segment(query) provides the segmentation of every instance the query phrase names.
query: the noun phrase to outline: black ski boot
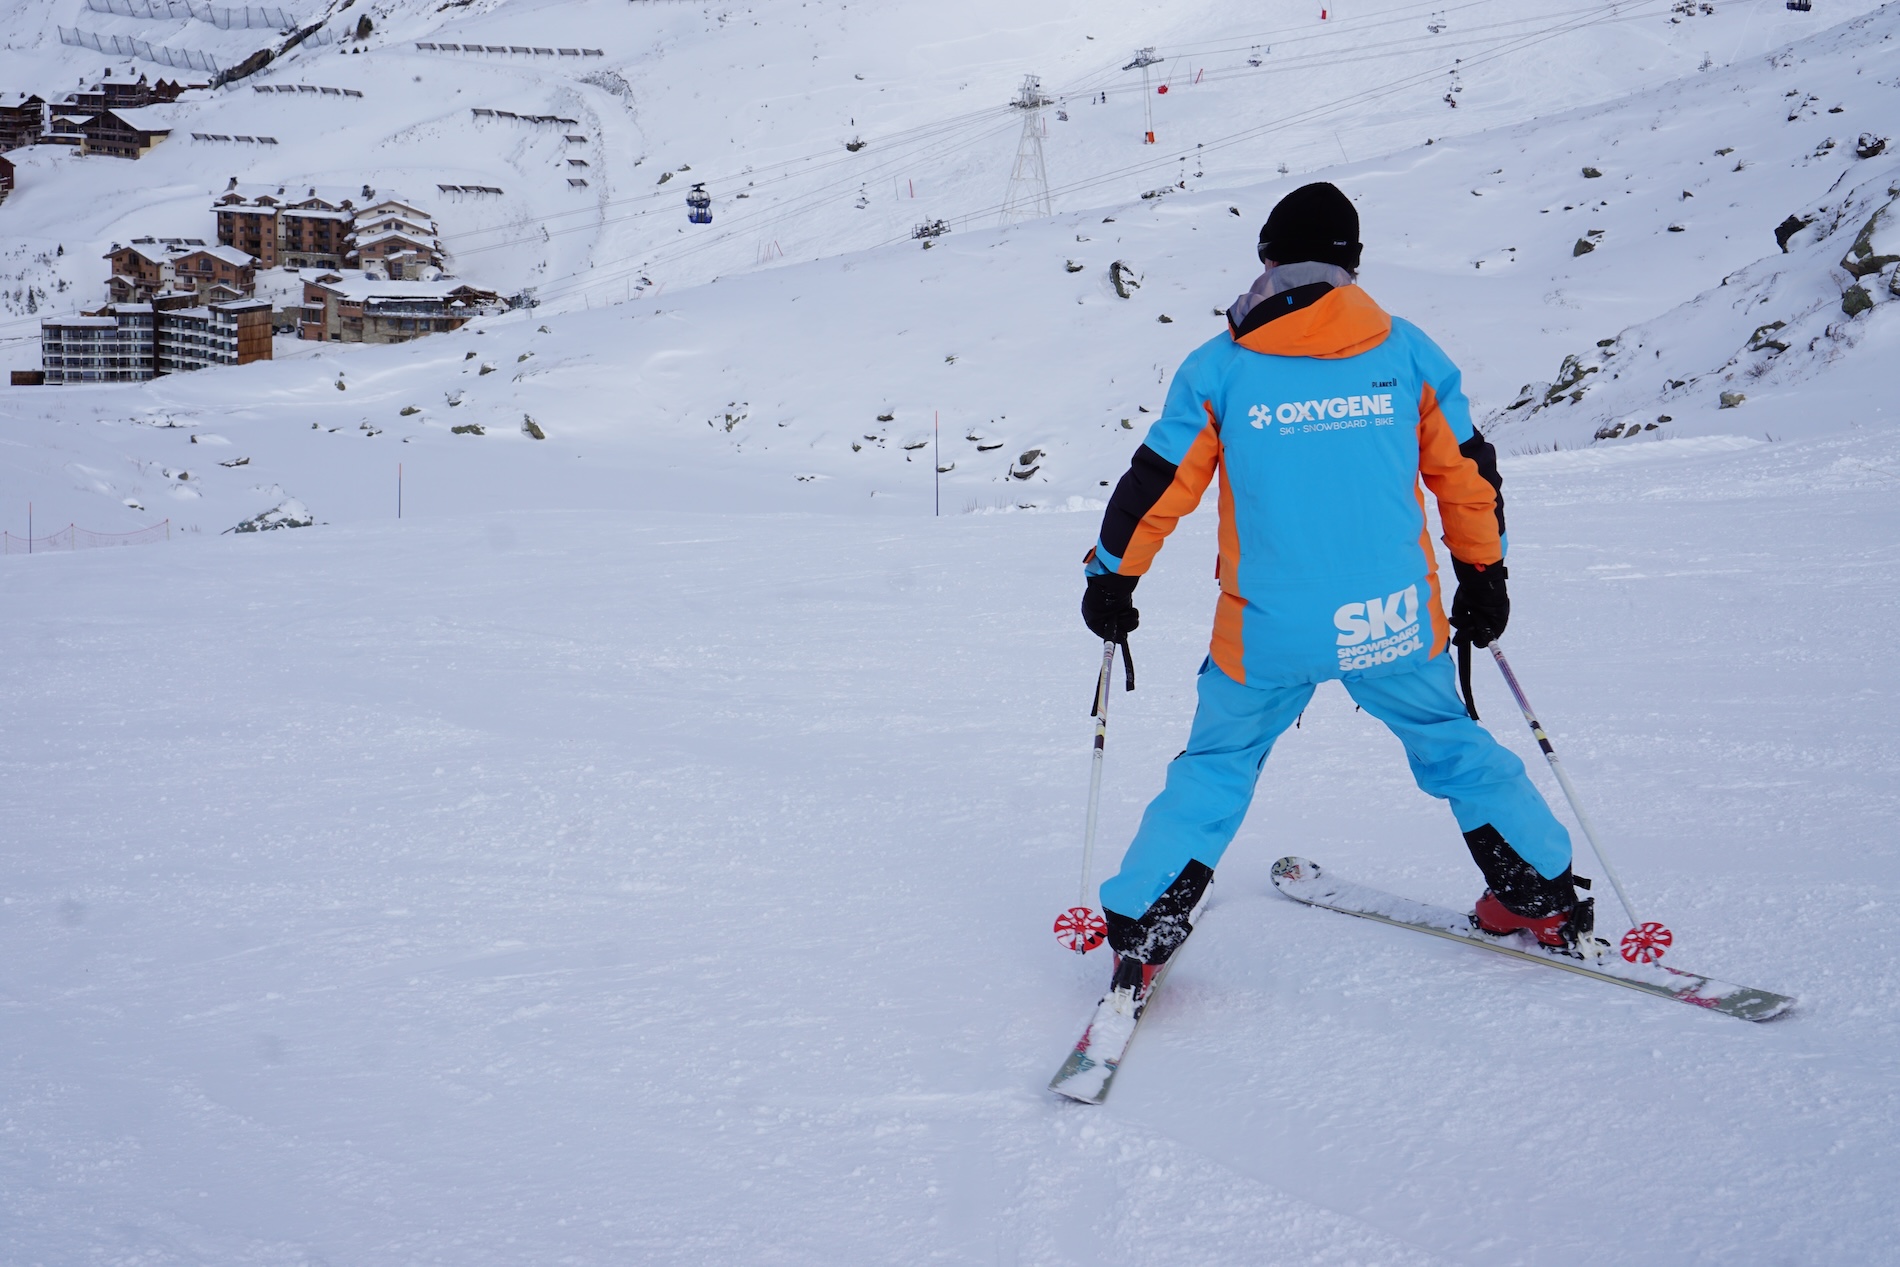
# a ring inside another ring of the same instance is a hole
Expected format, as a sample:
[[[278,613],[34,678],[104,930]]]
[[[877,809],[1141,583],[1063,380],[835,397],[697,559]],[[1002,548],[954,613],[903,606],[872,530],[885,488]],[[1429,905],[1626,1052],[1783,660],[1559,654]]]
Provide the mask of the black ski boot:
[[[1204,902],[1213,877],[1212,868],[1191,859],[1178,877],[1140,919],[1130,919],[1111,910],[1103,910],[1108,929],[1107,939],[1116,956],[1110,994],[1126,992],[1131,1003],[1143,1001],[1166,964],[1187,938]]]
[[[1579,898],[1577,889],[1589,890],[1590,880],[1574,875],[1569,866],[1557,877],[1546,879],[1518,854],[1493,827],[1488,824],[1464,834],[1469,850],[1490,886],[1477,901],[1472,918],[1477,929],[1497,936],[1526,930],[1542,945],[1582,959],[1599,957],[1607,944],[1594,937],[1594,898]]]

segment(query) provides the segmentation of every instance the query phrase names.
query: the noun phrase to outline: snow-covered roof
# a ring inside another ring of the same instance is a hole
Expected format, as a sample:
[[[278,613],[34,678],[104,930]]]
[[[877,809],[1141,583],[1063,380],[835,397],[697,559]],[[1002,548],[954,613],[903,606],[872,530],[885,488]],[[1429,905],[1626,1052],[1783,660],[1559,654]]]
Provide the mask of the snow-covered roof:
[[[436,229],[433,221],[424,223],[401,216],[392,214],[376,217],[359,214],[356,218],[356,226],[359,232],[368,231],[376,232],[399,227],[410,229],[419,234],[434,235]]]
[[[256,261],[253,256],[237,248],[223,245],[192,248],[179,255],[204,254],[234,266],[253,265]]]
[[[394,229],[359,237],[357,241],[359,249],[368,245],[394,239],[418,246],[433,249],[435,244],[432,238],[425,234]]]
[[[175,112],[168,106],[144,106],[106,109],[102,114],[109,114],[136,130],[154,132],[169,132],[174,126]]]
[[[316,281],[308,283],[351,301],[366,301],[376,299],[446,299],[462,290],[481,290],[460,279],[447,277],[434,280],[388,279],[356,272],[331,282]]]
[[[271,204],[284,206],[316,198],[335,207],[362,201],[362,188],[339,185],[312,184],[308,182],[268,182],[240,181],[236,185],[217,189],[213,193],[214,199],[223,199],[235,195],[250,203],[256,203],[261,199],[268,199]]]
[[[398,215],[408,213],[423,220],[431,219],[430,213],[425,210],[398,200],[386,199],[358,211],[359,218],[371,218],[384,214]]]
[[[114,245],[109,255],[115,255],[123,251],[127,251],[152,263],[166,263],[182,252],[157,244],[136,244]]]
[[[116,327],[117,321],[112,317],[77,316],[79,317],[66,317],[46,318],[42,320],[42,327],[72,327],[111,328]]]
[[[128,249],[151,263],[168,263],[190,255],[203,254],[235,266],[251,265],[257,263],[254,257],[237,248],[223,245],[207,245],[200,239],[163,241],[136,241],[122,246],[116,244],[108,256]]]

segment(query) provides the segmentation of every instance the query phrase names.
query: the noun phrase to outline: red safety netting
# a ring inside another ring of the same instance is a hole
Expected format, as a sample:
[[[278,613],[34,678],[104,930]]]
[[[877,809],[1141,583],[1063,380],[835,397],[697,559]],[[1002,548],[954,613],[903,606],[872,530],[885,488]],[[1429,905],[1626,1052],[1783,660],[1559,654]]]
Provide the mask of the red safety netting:
[[[0,532],[0,552],[8,555],[73,550],[102,547],[145,544],[169,539],[169,519],[146,528],[123,533],[105,533],[79,528],[74,524],[46,536],[20,536],[7,532]]]

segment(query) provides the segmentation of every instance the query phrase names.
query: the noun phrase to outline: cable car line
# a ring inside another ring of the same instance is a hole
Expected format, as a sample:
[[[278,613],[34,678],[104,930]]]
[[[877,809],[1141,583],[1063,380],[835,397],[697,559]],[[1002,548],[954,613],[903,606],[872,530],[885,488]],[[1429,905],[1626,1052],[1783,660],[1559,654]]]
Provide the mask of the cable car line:
[[[1222,149],[1280,130],[1321,119],[1359,105],[1368,104],[1435,79],[1444,72],[1442,66],[1275,120],[1204,144],[1196,153]],[[660,250],[637,268],[572,274],[564,280],[569,284],[545,288],[538,294],[545,299],[558,299],[588,292],[596,286],[610,283],[687,258],[730,239],[722,235],[670,250]],[[1090,189],[1133,175],[1164,168],[1180,161],[1174,155],[1128,166],[1057,186],[1050,193],[1072,193]],[[1549,30],[1479,58],[1466,59],[1466,65],[1477,65],[1549,38],[1554,38],[1574,28]],[[964,225],[993,217],[1001,210],[1000,204],[993,204],[952,217]],[[908,241],[908,235],[892,237],[860,249],[874,249]]]
[[[1379,86],[1311,106],[1265,124],[1253,126],[1200,145],[1197,154],[1220,150],[1403,92],[1438,79],[1453,67],[1440,64]],[[1636,20],[1661,4],[1664,0],[1640,0],[1634,5],[1620,4],[1573,11],[1565,20],[1537,31],[1501,38],[1503,42],[1454,64],[1459,69],[1474,67],[1573,32],[1606,23]],[[687,257],[731,239],[723,234],[670,250],[663,249],[633,269],[570,274],[563,282],[539,292],[546,298],[561,298]],[[1079,192],[1131,176],[1170,166],[1180,161],[1172,149],[1166,156],[1102,172],[1052,188],[1051,194]],[[998,214],[1001,204],[993,204],[953,217],[964,224]],[[909,235],[884,239],[868,249],[907,241]]]
[[[1209,72],[1202,82],[1220,81],[1273,71],[1305,70],[1317,65],[1338,65],[1346,62],[1361,63],[1431,45],[1446,49],[1466,49],[1471,42],[1487,45],[1520,37],[1515,34],[1487,35],[1499,27],[1519,26],[1531,19],[1518,18],[1462,32],[1463,40],[1428,35],[1354,48],[1350,55],[1313,53],[1294,58],[1280,58],[1259,67],[1231,68]],[[848,166],[863,173],[863,161],[854,155],[836,156],[828,149],[823,155],[804,155],[749,169],[741,175],[751,178],[748,189],[768,187],[794,177]],[[586,208],[534,217],[525,223],[544,226],[558,220],[581,216],[595,216],[602,209],[640,203],[650,204],[647,210],[633,215],[591,220],[578,231],[624,223],[655,211],[668,214],[674,206],[669,195],[658,189]],[[1003,106],[976,111],[872,138],[871,150],[881,155],[892,147],[956,131],[980,119],[1012,117],[1009,107]],[[519,236],[521,221],[509,225],[471,232],[478,244],[456,247],[455,254],[459,257],[526,243],[533,235]],[[1345,22],[1333,30],[1300,38],[1325,39],[1345,30],[1368,29],[1395,23],[1398,19],[1380,19],[1349,28]],[[1086,80],[1076,87],[1055,92],[1058,100],[1104,90],[1087,88]],[[1555,16],[1563,18],[1602,13],[1602,5],[1567,10]],[[758,178],[766,173],[815,162],[819,165],[798,173],[785,170],[761,183]],[[1109,97],[1139,92],[1138,86],[1125,84],[1105,90]],[[481,244],[480,237],[505,232],[516,235]],[[1452,8],[1477,7],[1493,0],[1468,0]],[[1249,45],[1233,44],[1232,51],[1244,51]],[[1432,8],[1428,1],[1408,8]],[[1107,73],[1120,74],[1120,67],[1112,67]],[[721,183],[716,176],[703,183]]]

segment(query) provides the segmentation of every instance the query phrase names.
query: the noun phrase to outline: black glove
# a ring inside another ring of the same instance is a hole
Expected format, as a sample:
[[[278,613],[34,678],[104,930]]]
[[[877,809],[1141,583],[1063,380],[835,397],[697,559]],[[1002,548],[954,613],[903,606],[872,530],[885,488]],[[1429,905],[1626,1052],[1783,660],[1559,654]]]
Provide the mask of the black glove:
[[[1108,573],[1089,575],[1081,606],[1083,621],[1095,635],[1105,640],[1125,644],[1128,635],[1139,627],[1139,612],[1132,602],[1132,595],[1140,577]]]
[[[1485,565],[1475,565],[1453,558],[1452,565],[1457,581],[1449,621],[1458,630],[1453,642],[1484,648],[1502,635],[1508,623],[1510,607],[1507,589],[1508,570],[1502,562]]]

